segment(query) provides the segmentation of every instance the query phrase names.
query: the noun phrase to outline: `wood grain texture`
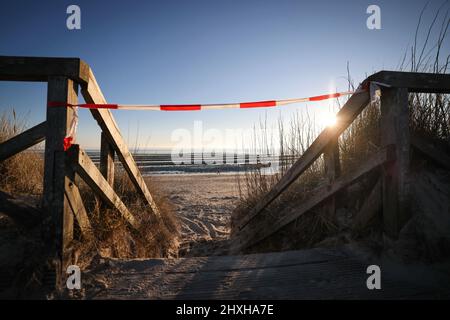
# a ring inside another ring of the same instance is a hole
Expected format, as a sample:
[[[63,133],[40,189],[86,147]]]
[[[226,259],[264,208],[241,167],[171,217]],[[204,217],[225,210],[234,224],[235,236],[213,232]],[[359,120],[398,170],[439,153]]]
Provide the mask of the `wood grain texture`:
[[[103,131],[101,134],[100,163],[100,170],[102,174],[111,186],[114,186],[114,160],[115,154],[113,146],[109,142],[105,133]]]
[[[0,161],[2,161],[41,142],[45,140],[46,131],[47,127],[46,121],[41,123],[19,134],[0,144]]]
[[[88,79],[87,68],[87,64],[78,58],[60,58],[13,56],[0,56],[0,80],[13,81],[36,81],[47,82],[49,77],[62,76],[76,81],[79,83],[87,83]]]
[[[347,186],[365,174],[382,165],[393,161],[394,152],[392,145],[372,155],[368,160],[350,172],[336,179],[332,184],[321,187],[314,191],[311,196],[298,207],[293,208],[281,217],[276,220],[266,224],[250,225],[246,230],[242,230],[233,241],[233,252],[238,252],[259,242],[265,239],[287,225],[291,223],[304,214],[339,191]]]
[[[396,161],[391,162],[383,168],[383,212],[384,230],[386,234],[393,238],[397,237],[402,227],[410,217],[409,202],[410,204],[410,180],[409,176],[410,164],[410,141],[409,118],[408,91],[406,88],[383,88],[381,96],[381,146],[396,145]]]
[[[86,239],[91,239],[93,236],[93,230],[89,221],[88,215],[84,206],[78,187],[73,183],[67,180],[66,181],[65,196],[76,219],[80,228],[82,236]]]
[[[112,145],[119,159],[139,194],[148,202],[154,214],[158,217],[160,216],[160,212],[147,186],[143,177],[122,136],[119,128],[109,109],[91,109],[91,113],[101,128],[110,144]],[[82,90],[83,96],[87,103],[97,103],[102,104],[107,102],[103,95],[91,70],[90,74],[88,86]]]
[[[368,261],[345,247],[330,249],[321,248],[298,251],[231,256],[219,256],[176,259],[148,259],[130,260],[108,259],[99,273],[86,275],[86,277],[97,277],[107,284],[99,290],[91,286],[86,292],[88,299],[142,299],[227,300],[244,300],[341,299],[400,299],[441,298],[450,297],[449,286],[449,277],[444,272],[434,271],[430,268],[418,270],[407,266],[394,264],[385,264],[377,260]],[[367,277],[366,268],[372,264],[382,265],[382,290],[368,290],[366,285]],[[440,279],[438,286],[436,281],[431,283],[419,275],[428,274]]]
[[[292,166],[286,173],[258,203],[239,223],[239,229],[243,229],[247,224],[272,202],[308,168],[322,153],[326,147],[332,140],[337,138],[353,121],[366,106],[369,101],[369,94],[366,92],[356,94],[352,95],[345,105],[341,109],[337,115],[337,122],[335,126],[326,128],[325,130],[321,132],[311,145],[297,161]]]
[[[66,180],[73,182],[73,177],[71,172],[67,171],[66,164],[66,155],[63,145],[63,141],[69,130],[75,112],[72,108],[54,108],[48,107],[46,120],[48,124],[46,132],[44,173],[44,182],[43,201],[44,211],[49,216],[45,217],[47,228],[46,235],[53,248],[57,279],[56,287],[62,289],[65,275],[65,267],[71,263],[71,253],[70,246],[73,236],[73,215],[71,210],[65,197],[65,190]],[[72,104],[77,104],[78,85],[66,77],[50,77],[48,80],[48,101],[60,101]]]
[[[139,221],[132,215],[116,193],[103,176],[92,161],[88,156],[85,151],[81,150],[78,145],[73,145],[68,152],[72,166],[78,174],[106,204],[112,208],[115,208],[122,216],[133,228],[138,229],[140,225]]]
[[[387,84],[397,88],[406,88],[410,92],[440,93],[450,93],[450,74],[419,73],[413,72],[385,71],[381,71],[372,75],[367,78],[368,81],[375,81]]]
[[[382,206],[382,183],[381,179],[378,179],[361,208],[357,214],[353,219],[352,228],[355,232],[359,234],[363,232],[367,227],[371,225],[378,213],[381,212]]]
[[[331,184],[340,176],[341,172],[340,160],[339,145],[339,138],[337,137],[332,140],[324,150],[323,154],[324,160],[324,166],[325,176],[329,184]],[[335,221],[336,211],[336,200],[335,196],[331,196],[326,202],[325,207],[326,205],[327,218],[331,221]]]

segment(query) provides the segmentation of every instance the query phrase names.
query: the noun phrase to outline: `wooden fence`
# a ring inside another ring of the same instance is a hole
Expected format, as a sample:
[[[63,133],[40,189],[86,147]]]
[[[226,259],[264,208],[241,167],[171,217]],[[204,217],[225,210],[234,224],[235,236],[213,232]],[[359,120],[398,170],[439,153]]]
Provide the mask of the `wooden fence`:
[[[0,162],[32,146],[45,140],[43,210],[46,216],[42,218],[48,221],[48,229],[53,253],[51,258],[56,271],[56,288],[64,288],[66,267],[72,263],[72,253],[69,245],[73,238],[74,221],[77,222],[84,237],[90,237],[92,233],[91,225],[76,183],[75,174],[79,175],[84,181],[106,205],[117,210],[132,228],[139,228],[140,220],[130,212],[114,190],[114,158],[117,156],[138,192],[151,208],[153,213],[159,218],[160,213],[110,111],[106,109],[92,109],[91,112],[101,129],[101,145],[100,170],[96,167],[83,149],[78,145],[72,145],[68,152],[64,151],[63,142],[70,128],[74,112],[72,107],[48,107],[45,121],[0,144]],[[0,81],[31,81],[48,82],[47,101],[65,102],[69,104],[77,104],[79,90],[87,103],[107,103],[89,66],[79,58],[49,58],[0,56]]]
[[[337,124],[324,130],[312,144],[262,200],[239,223],[239,231],[234,246],[240,250],[247,248],[265,239],[316,206],[326,201],[330,212],[335,210],[333,196],[338,192],[369,171],[381,166],[383,175],[377,187],[382,189],[382,198],[384,227],[387,234],[395,238],[401,227],[409,218],[408,202],[409,192],[408,177],[410,158],[410,144],[435,158],[436,162],[448,167],[450,162],[430,145],[416,137],[411,137],[409,131],[408,92],[450,93],[450,75],[382,71],[371,76],[364,81],[363,85],[373,81],[384,83],[391,87],[382,87],[381,104],[381,134],[382,148],[363,164],[346,175],[341,175],[339,156],[338,138],[369,103],[369,92],[362,92],[353,94],[337,115]],[[140,222],[126,207],[114,190],[114,157],[118,157],[138,192],[151,208],[156,217],[160,218],[160,213],[109,109],[90,109],[101,130],[101,145],[100,170],[96,166],[79,145],[74,145],[66,152],[63,147],[63,141],[69,130],[75,110],[69,107],[49,107],[47,111],[46,121],[0,144],[0,162],[32,146],[45,140],[45,160],[43,205],[46,216],[41,218],[48,220],[54,264],[56,269],[56,288],[63,288],[66,268],[73,261],[69,244],[72,240],[74,223],[78,223],[83,236],[90,237],[93,232],[76,183],[75,175],[79,175],[102,200],[104,204],[116,209],[133,228],[139,228]],[[0,81],[31,81],[48,82],[48,100],[76,104],[79,90],[86,102],[102,104],[106,101],[89,66],[79,58],[48,58],[0,56]],[[320,189],[298,207],[271,225],[249,228],[255,218],[319,158],[323,153],[328,184]]]
[[[333,215],[335,207],[334,195],[373,169],[382,167],[382,179],[374,188],[381,188],[384,231],[389,237],[396,238],[401,228],[409,218],[409,191],[410,145],[434,158],[436,162],[448,168],[450,164],[448,156],[433,149],[433,146],[418,138],[410,136],[408,96],[408,92],[439,93],[450,93],[450,74],[436,74],[401,72],[381,71],[369,77],[362,83],[362,87],[368,87],[370,82],[378,82],[389,86],[381,86],[381,149],[364,163],[347,174],[341,176],[338,141],[339,137],[369,104],[370,94],[368,90],[353,94],[337,114],[337,124],[322,131],[311,145],[271,189],[237,224],[237,231],[233,240],[233,252],[239,252],[256,244],[272,235],[318,205],[325,203]],[[270,225],[258,223],[255,218],[263,213],[265,209],[310,167],[322,154],[324,155],[325,171],[328,183],[318,189],[298,207],[294,208]],[[370,210],[375,197],[371,195],[362,210]]]

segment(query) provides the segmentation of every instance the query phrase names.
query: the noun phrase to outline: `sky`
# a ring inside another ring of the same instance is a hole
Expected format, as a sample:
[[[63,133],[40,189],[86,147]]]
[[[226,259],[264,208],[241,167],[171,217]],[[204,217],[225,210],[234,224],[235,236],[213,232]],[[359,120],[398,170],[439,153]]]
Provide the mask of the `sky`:
[[[376,0],[342,1],[234,0],[136,1],[18,1],[0,2],[0,55],[67,57],[79,57],[90,65],[108,102],[122,104],[170,104],[225,103],[294,98],[347,90],[347,62],[350,67],[351,76],[357,84],[368,75],[381,70],[396,70],[406,50],[411,47],[420,11],[428,1],[380,1]],[[243,110],[219,110],[188,112],[112,111],[129,146],[143,148],[158,148],[171,147],[175,144],[174,133],[182,129],[192,132],[201,123],[202,130],[235,131],[251,129],[260,119],[265,118],[274,124],[279,117],[287,119],[295,112],[311,112],[318,120],[327,118],[334,101],[296,105],[282,108]],[[0,113],[13,110],[31,126],[45,120],[46,85],[42,83],[0,82]],[[87,110],[81,110],[77,141],[85,149],[98,148],[100,141],[99,128]],[[69,30],[66,26],[67,6],[77,4],[81,10],[81,30]],[[374,4],[381,8],[381,30],[371,30],[366,27],[367,7]],[[422,26],[430,25],[436,11],[445,1],[431,0],[422,19]],[[423,41],[427,28],[421,28],[418,39]],[[443,52],[450,52],[448,40],[444,45]],[[445,2],[444,11],[449,9],[449,3]]]

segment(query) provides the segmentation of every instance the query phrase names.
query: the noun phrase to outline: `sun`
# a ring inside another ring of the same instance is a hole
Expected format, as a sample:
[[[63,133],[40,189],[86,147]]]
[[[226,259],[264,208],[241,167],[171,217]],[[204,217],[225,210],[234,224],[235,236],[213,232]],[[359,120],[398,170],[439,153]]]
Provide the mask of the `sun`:
[[[332,127],[336,125],[337,121],[336,115],[334,113],[330,112],[324,112],[319,115],[319,119],[318,119],[321,125],[325,127]]]

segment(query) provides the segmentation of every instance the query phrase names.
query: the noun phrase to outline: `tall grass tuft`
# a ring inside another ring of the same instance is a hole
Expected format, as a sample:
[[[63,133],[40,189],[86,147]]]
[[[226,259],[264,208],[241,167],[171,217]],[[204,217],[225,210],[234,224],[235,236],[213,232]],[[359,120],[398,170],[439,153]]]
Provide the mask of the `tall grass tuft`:
[[[178,253],[178,223],[174,214],[174,210],[170,202],[153,186],[149,186],[161,213],[161,219],[155,218],[149,205],[143,201],[136,191],[125,171],[121,170],[116,173],[114,189],[132,214],[142,222],[139,230],[133,230],[116,210],[110,209],[103,206],[99,198],[93,195],[89,187],[80,181],[80,192],[87,208],[92,226],[95,232],[95,238],[87,247],[83,247],[83,238],[79,232],[74,235],[79,242],[81,250],[88,254],[92,246],[103,256],[107,257],[122,258],[175,257]]]
[[[0,162],[0,189],[6,192],[24,194],[39,195],[42,193],[43,181],[43,156],[37,147],[33,147],[4,161]],[[9,139],[22,132],[27,125],[26,116],[22,117],[18,117],[14,109],[10,114],[5,111],[0,114],[0,143]]]

